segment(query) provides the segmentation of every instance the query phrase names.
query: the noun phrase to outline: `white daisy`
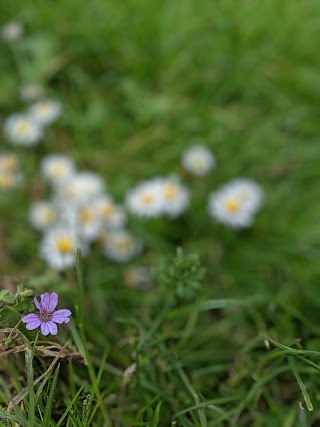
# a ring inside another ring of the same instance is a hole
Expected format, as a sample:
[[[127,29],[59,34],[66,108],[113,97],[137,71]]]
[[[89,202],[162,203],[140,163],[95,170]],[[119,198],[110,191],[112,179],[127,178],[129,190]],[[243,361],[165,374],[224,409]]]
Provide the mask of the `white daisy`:
[[[45,99],[38,101],[31,106],[29,110],[29,113],[33,120],[42,125],[48,125],[54,122],[61,114],[62,110],[62,106],[60,102],[56,100]]]
[[[20,170],[19,159],[14,153],[4,152],[0,154],[0,190],[7,190],[12,189],[20,185],[22,181],[23,176]]]
[[[76,259],[76,250],[82,246],[76,234],[72,230],[60,228],[56,228],[49,231],[44,237],[41,243],[40,248],[40,254],[41,258],[45,260],[51,267],[59,271],[63,270],[67,268],[75,265]]]
[[[23,26],[20,22],[16,21],[11,21],[2,26],[1,29],[1,36],[3,40],[8,41],[14,41],[20,39],[23,34]]]
[[[42,137],[43,136],[42,127],[27,115],[23,114],[13,114],[6,119],[4,125],[4,131],[5,135],[11,143],[15,145],[30,146],[37,144]]]
[[[104,195],[96,200],[94,203],[94,207],[101,222],[105,227],[112,228],[123,228],[126,222],[126,217],[124,212],[122,208],[114,203],[110,196]]]
[[[161,192],[163,199],[163,213],[169,217],[174,218],[182,214],[187,208],[189,204],[189,190],[184,186],[180,184],[177,180],[170,178],[163,180]]]
[[[49,202],[42,201],[33,203],[30,209],[29,214],[29,218],[30,222],[34,228],[40,231],[43,231],[51,227],[56,224],[58,217],[57,211],[55,206]]]
[[[79,207],[78,214],[78,227],[79,233],[86,241],[90,242],[96,239],[100,231],[101,227],[101,222],[96,210],[95,207],[89,204],[86,204]]]
[[[139,253],[141,249],[141,243],[135,238],[127,231],[123,230],[117,230],[111,232],[108,236],[106,243],[103,249],[103,254],[108,258],[114,261],[119,262],[126,262]]]
[[[22,174],[18,172],[8,172],[0,170],[0,190],[9,190],[15,188],[21,184],[22,180]]]
[[[99,176],[93,173],[89,172],[83,172],[74,174],[56,188],[57,197],[63,200],[68,203],[79,204],[86,203],[93,200],[99,196],[104,193],[105,187],[105,183],[103,179]]]
[[[50,181],[55,184],[60,183],[69,177],[71,177],[75,172],[75,166],[73,161],[68,157],[64,155],[60,154],[52,154],[43,158],[41,162],[40,168],[42,173],[44,177]]]
[[[158,178],[147,180],[140,183],[135,187],[128,192],[126,198],[126,203],[128,207],[129,211],[138,216],[147,218],[150,217],[157,217],[161,215],[163,206],[162,189],[162,180]]]
[[[182,158],[182,166],[189,172],[193,174],[198,176],[202,176],[206,175],[215,167],[216,163],[215,157],[209,149],[204,146],[200,145],[194,145],[189,148],[183,153]]]
[[[38,100],[44,96],[45,92],[45,91],[44,87],[35,83],[24,83],[20,88],[20,96],[23,101],[28,102],[34,102]]]
[[[262,191],[259,186],[250,180],[242,179],[235,179],[224,185],[214,192],[209,195],[209,199],[208,206],[210,215],[220,222],[230,226],[233,228],[244,228],[249,227],[253,224],[254,215],[261,204],[262,200]]]
[[[237,193],[242,201],[245,203],[247,207],[251,212],[256,213],[260,208],[263,202],[264,195],[261,187],[255,182],[247,178],[236,178],[229,182],[228,185],[233,187],[233,191]]]
[[[19,169],[19,160],[17,156],[13,153],[6,152],[2,152],[1,154],[0,152],[0,172],[5,173],[5,172],[9,173],[13,173],[18,171]]]

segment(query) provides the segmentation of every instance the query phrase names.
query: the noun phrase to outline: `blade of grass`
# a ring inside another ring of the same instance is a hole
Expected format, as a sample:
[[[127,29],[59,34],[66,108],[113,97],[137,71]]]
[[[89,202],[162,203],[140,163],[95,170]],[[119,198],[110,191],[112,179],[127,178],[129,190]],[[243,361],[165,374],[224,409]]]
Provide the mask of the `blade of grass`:
[[[56,425],[56,427],[60,427],[66,416],[67,416],[71,409],[74,404],[78,398],[80,394],[83,390],[83,387],[81,387],[71,401],[67,407],[65,411],[59,420]]]
[[[59,363],[57,367],[55,370],[52,383],[51,384],[48,398],[47,398],[45,410],[43,423],[43,427],[50,427],[50,421],[52,408],[54,395],[56,388],[57,380],[60,367]]]
[[[300,388],[307,407],[309,411],[312,411],[313,409],[313,405],[307,391],[305,386],[301,379],[301,378],[297,369],[295,360],[293,357],[289,357],[289,365],[296,380],[297,381]]]

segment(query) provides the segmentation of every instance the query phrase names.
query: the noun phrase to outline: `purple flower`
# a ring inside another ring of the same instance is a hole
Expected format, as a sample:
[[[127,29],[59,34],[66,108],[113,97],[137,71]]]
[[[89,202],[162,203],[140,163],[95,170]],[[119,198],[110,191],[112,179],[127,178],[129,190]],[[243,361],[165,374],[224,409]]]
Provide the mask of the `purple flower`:
[[[47,292],[41,295],[41,299],[40,303],[35,297],[34,300],[35,307],[40,310],[40,314],[32,313],[22,318],[22,322],[26,323],[26,328],[29,330],[34,330],[40,326],[41,332],[46,337],[49,333],[55,335],[59,332],[56,324],[67,323],[70,321],[69,316],[73,313],[67,309],[62,309],[55,311],[55,309],[58,303],[58,295],[55,293],[50,294]]]

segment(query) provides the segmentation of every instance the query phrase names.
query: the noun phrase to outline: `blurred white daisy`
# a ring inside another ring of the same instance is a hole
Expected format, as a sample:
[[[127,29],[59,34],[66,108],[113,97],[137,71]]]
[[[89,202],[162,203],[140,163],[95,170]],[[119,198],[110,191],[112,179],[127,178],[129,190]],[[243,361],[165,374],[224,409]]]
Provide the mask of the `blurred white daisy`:
[[[20,22],[16,21],[10,21],[1,27],[1,36],[3,40],[8,41],[13,41],[17,40],[21,38],[23,34],[23,26]]]
[[[215,157],[209,149],[204,146],[200,145],[194,145],[189,148],[183,153],[182,158],[182,166],[189,172],[193,174],[198,176],[202,176],[206,175],[215,167],[216,163]]]
[[[101,222],[103,226],[111,228],[123,228],[126,222],[126,217],[123,209],[119,206],[115,204],[112,200],[110,196],[104,195],[97,199],[94,203],[94,207]]]
[[[45,178],[55,184],[60,183],[67,178],[72,176],[75,172],[75,166],[73,161],[68,157],[64,155],[60,154],[52,154],[48,155],[42,159],[40,167],[42,173]]]
[[[144,266],[136,266],[134,267],[130,267],[125,270],[123,277],[124,277],[124,281],[126,285],[135,289],[141,290],[143,291],[149,289],[151,285],[151,274],[150,269]]]
[[[214,192],[209,195],[208,207],[210,215],[220,222],[233,228],[244,228],[249,227],[253,224],[254,215],[261,204],[262,200],[262,191],[258,185],[250,180],[242,179],[235,179],[224,185]]]
[[[43,136],[42,127],[27,115],[25,114],[17,114],[17,113],[10,116],[5,120],[4,125],[4,133],[10,142],[15,145],[30,146],[37,144],[42,137]]]
[[[0,172],[5,173],[5,172],[10,173],[17,172],[19,169],[19,160],[17,155],[13,153],[7,152],[4,152],[0,153]]]
[[[76,259],[76,250],[82,246],[79,239],[73,230],[59,228],[48,231],[45,235],[40,245],[40,255],[49,265],[51,267],[59,271],[75,265]]]
[[[15,188],[21,184],[22,180],[22,174],[18,172],[8,172],[0,170],[0,190],[9,190]]]
[[[238,194],[243,203],[245,203],[248,209],[253,213],[257,212],[260,208],[263,202],[264,195],[261,186],[252,180],[245,178],[235,178],[227,184],[233,187],[233,191]]]
[[[45,91],[44,87],[38,84],[34,83],[24,83],[20,88],[20,96],[23,101],[28,102],[34,102],[38,100],[44,96],[45,92]]]
[[[86,204],[79,207],[78,212],[78,227],[79,233],[86,241],[90,242],[96,239],[99,233],[101,227],[101,223],[100,219],[97,214],[95,207],[89,204]]]
[[[99,196],[102,195],[105,189],[105,183],[103,179],[96,174],[89,172],[82,172],[74,174],[56,188],[58,198],[63,199],[66,203],[81,204],[86,203],[93,200]]]
[[[103,249],[103,254],[108,258],[114,261],[119,262],[126,262],[138,254],[141,250],[141,244],[132,234],[127,231],[123,230],[117,230],[110,232],[106,240],[106,243]]]
[[[162,187],[162,179],[158,178],[147,180],[142,182],[137,185],[127,193],[126,199],[126,203],[129,210],[134,214],[144,218],[152,217],[156,217],[161,215],[163,206]]]
[[[0,190],[7,190],[12,189],[20,185],[22,181],[22,174],[20,170],[19,160],[17,156],[13,153],[6,152],[2,152],[0,155]]]
[[[184,186],[176,180],[168,178],[163,180],[161,189],[161,193],[163,198],[163,213],[169,217],[174,218],[182,214],[187,208],[189,204],[189,190]]]
[[[57,221],[58,217],[56,207],[52,203],[43,201],[33,203],[29,211],[29,218],[30,222],[34,228],[40,231],[43,231],[55,225]]]
[[[47,99],[38,101],[31,106],[28,111],[33,120],[42,125],[48,125],[54,122],[61,114],[62,110],[62,106],[60,102],[56,100]]]

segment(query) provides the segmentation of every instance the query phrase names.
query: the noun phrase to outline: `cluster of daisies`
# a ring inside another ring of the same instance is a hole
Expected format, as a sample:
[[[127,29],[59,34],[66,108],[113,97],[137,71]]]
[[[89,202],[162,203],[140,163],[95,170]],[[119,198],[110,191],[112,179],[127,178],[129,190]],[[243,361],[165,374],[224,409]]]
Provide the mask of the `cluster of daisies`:
[[[101,245],[103,253],[107,258],[119,262],[125,262],[140,251],[141,243],[130,232],[125,229],[126,221],[126,215],[124,209],[113,201],[111,195],[106,192],[106,187],[103,178],[92,172],[87,171],[81,172],[77,171],[74,162],[68,157],[61,154],[52,154],[43,158],[41,164],[41,173],[45,180],[52,186],[52,198],[48,201],[38,201],[31,206],[29,215],[30,221],[34,228],[43,233],[43,237],[40,247],[40,255],[53,269],[62,270],[75,264],[76,250],[81,247],[83,255],[88,254],[92,243],[96,242]]]
[[[251,226],[254,220],[254,217],[260,208],[263,200],[263,192],[260,186],[250,179],[244,178],[236,178],[225,184],[213,192],[209,194],[208,201],[208,209],[209,213],[216,221],[237,229],[245,228]],[[151,217],[158,217],[162,215],[172,218],[182,215],[189,206],[190,196],[190,192],[178,179],[179,178],[155,178],[141,182],[134,188],[128,192],[126,199],[126,203],[130,212],[138,216],[146,218]],[[214,155],[205,146],[199,145],[194,145],[185,151],[182,156],[181,163],[183,168],[190,173],[197,176],[203,176],[209,174],[216,165],[216,161]]]
[[[40,256],[55,270],[63,270],[75,264],[77,248],[81,248],[83,255],[88,254],[93,244],[100,244],[103,253],[107,258],[116,262],[126,262],[142,251],[142,243],[127,230],[127,213],[145,219],[161,217],[175,219],[184,214],[190,205],[191,193],[178,176],[155,177],[140,182],[127,191],[123,206],[117,204],[106,190],[106,186],[102,177],[90,171],[78,172],[72,159],[62,154],[50,154],[42,159],[40,167],[43,178],[51,186],[51,199],[34,202],[30,208],[29,217],[32,226],[41,233]],[[62,113],[62,106],[59,101],[46,97],[44,88],[36,84],[28,84],[21,87],[20,94],[22,100],[28,104],[26,111],[10,115],[4,120],[3,131],[8,142],[16,146],[32,147],[37,144],[44,138],[46,128],[54,122]],[[250,227],[263,202],[263,191],[258,184],[248,178],[235,178],[209,194],[207,204],[209,215],[218,222],[235,229]],[[190,147],[183,152],[181,159],[181,167],[190,174],[200,177],[207,175],[217,166],[214,154],[205,146],[198,144]],[[0,153],[0,190],[15,188],[22,180],[18,157],[11,153]],[[1,28],[0,36],[9,43],[19,39],[23,33],[23,27],[18,22],[11,22]]]

